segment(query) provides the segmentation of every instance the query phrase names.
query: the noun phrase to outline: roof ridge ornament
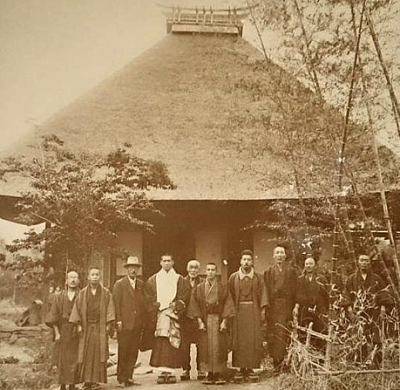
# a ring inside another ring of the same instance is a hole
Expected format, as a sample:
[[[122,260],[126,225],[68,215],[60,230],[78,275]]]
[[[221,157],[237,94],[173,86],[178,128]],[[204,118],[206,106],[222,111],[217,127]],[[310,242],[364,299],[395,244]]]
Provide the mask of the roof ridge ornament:
[[[193,7],[169,6],[161,4],[156,5],[164,10],[162,12],[166,17],[167,29],[167,33],[180,34],[184,33],[189,34],[218,34],[242,36],[243,30],[243,22],[250,13],[251,9],[259,6],[257,4],[247,7],[220,8],[216,9],[211,6],[207,9],[204,7]]]

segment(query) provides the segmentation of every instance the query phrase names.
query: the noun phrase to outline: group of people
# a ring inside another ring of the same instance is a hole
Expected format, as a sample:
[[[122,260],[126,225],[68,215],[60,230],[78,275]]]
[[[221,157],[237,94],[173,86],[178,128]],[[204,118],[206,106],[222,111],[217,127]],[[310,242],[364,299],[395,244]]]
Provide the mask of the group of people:
[[[151,350],[150,365],[159,370],[158,383],[176,383],[176,369],[184,369],[180,380],[189,380],[191,367],[191,344],[195,344],[197,351],[196,366],[198,377],[206,384],[224,384],[226,379],[228,351],[232,350],[232,367],[236,368],[235,381],[240,382],[247,378],[253,381],[258,379],[255,369],[259,368],[263,354],[263,325],[266,324],[266,339],[276,373],[282,368],[290,338],[289,327],[294,315],[302,326],[313,322],[313,330],[324,333],[329,302],[328,284],[325,278],[317,273],[314,259],[310,256],[306,259],[303,273],[299,275],[286,259],[284,246],[277,246],[273,252],[274,264],[263,274],[256,272],[254,266],[253,251],[247,250],[242,251],[239,269],[230,276],[226,284],[217,277],[218,271],[216,263],[206,263],[204,278],[200,276],[200,261],[191,259],[187,265],[187,274],[184,278],[175,271],[173,257],[167,253],[160,258],[160,270],[144,282],[137,277],[141,264],[137,257],[131,255],[124,264],[127,275],[115,283],[112,293],[100,283],[100,269],[96,267],[89,268],[87,286],[79,291],[79,276],[74,270],[67,274],[66,289],[57,295],[45,322],[54,329],[55,339],[60,345],[57,364],[61,390],[73,390],[76,383],[84,383],[84,389],[94,389],[101,383],[107,383],[108,339],[116,329],[118,345],[117,379],[120,387],[128,387],[134,384],[133,374],[139,351]],[[360,269],[350,277],[344,293],[346,306],[350,314],[355,293],[360,289],[373,290],[376,303],[383,311],[386,303],[382,301],[379,293],[385,286],[381,279],[365,266],[365,256],[360,256]]]

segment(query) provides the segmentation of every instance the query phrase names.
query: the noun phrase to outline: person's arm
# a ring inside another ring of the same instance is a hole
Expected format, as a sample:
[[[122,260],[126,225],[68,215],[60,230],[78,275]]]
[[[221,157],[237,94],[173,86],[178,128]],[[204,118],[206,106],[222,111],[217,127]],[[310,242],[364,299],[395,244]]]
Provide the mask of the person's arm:
[[[200,317],[197,318],[199,329],[199,330],[204,331],[206,330],[206,327],[203,321]]]
[[[61,337],[61,336],[58,325],[57,324],[53,324],[54,336],[54,341],[59,341]]]
[[[121,305],[122,297],[121,282],[117,281],[114,286],[113,293],[113,298],[115,310],[115,318],[116,328],[119,333],[122,329],[122,316]]]

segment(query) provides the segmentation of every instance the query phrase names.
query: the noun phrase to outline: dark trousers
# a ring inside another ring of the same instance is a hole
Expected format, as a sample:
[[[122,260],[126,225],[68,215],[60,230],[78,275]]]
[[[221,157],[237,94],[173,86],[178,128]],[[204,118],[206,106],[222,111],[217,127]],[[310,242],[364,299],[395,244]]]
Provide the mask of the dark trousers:
[[[137,361],[141,331],[140,329],[127,330],[122,329],[117,335],[118,345],[118,357],[117,374],[117,378],[118,382],[122,383],[132,378],[134,367]]]
[[[198,330],[194,328],[187,327],[183,327],[182,332],[182,336],[180,350],[182,365],[182,369],[186,371],[190,371],[190,363],[191,359],[190,352],[190,347],[193,342],[196,346],[197,350],[196,363],[198,371],[200,367],[199,353],[197,345],[198,341]]]

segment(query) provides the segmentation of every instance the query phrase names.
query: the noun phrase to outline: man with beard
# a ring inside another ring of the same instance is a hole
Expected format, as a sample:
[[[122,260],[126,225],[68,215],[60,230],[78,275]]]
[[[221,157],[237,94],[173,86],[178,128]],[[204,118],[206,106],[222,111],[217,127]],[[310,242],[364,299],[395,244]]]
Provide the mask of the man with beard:
[[[232,366],[240,368],[240,373],[236,376],[235,380],[239,382],[245,377],[249,377],[252,381],[259,379],[252,369],[260,367],[262,355],[262,338],[261,323],[265,308],[268,304],[268,299],[262,275],[256,272],[253,267],[253,252],[250,250],[244,250],[241,255],[240,267],[238,271],[232,274],[229,279],[229,287],[236,309],[236,315],[233,321],[232,346],[233,354]]]
[[[267,310],[266,317],[268,322],[267,329],[267,337],[270,356],[272,356],[275,373],[280,369],[284,359],[289,342],[289,334],[288,327],[289,327],[295,302],[296,284],[297,279],[296,272],[286,260],[286,252],[283,246],[279,245],[274,248],[273,254],[274,264],[264,273],[264,277],[269,299],[269,309]]]
[[[75,390],[75,384],[79,383],[78,372],[77,368],[78,362],[78,353],[79,339],[75,325],[69,322],[69,320],[74,304],[79,291],[79,277],[78,273],[74,271],[70,271],[67,275],[66,284],[66,289],[59,294],[54,296],[54,299],[46,318],[46,324],[54,329],[54,340],[58,345],[56,363],[58,375],[58,379],[60,384],[60,390],[66,390],[68,385],[68,390]]]
[[[206,280],[197,285],[193,290],[188,310],[187,315],[197,320],[200,333],[198,345],[198,349],[200,357],[200,369],[207,372],[207,379],[202,383],[207,384],[224,384],[225,382],[221,375],[225,373],[227,366],[227,358],[228,352],[227,341],[227,322],[229,318],[235,315],[235,308],[228,288],[216,279],[217,267],[215,263],[208,263],[206,269]]]
[[[69,321],[77,325],[77,330],[80,335],[78,357],[80,382],[84,382],[83,389],[88,390],[98,388],[98,382],[107,383],[107,361],[109,356],[108,341],[108,334],[115,319],[115,311],[112,296],[108,289],[102,286],[100,282],[100,269],[96,267],[89,268],[88,280],[89,284],[78,293]]]
[[[124,265],[127,276],[117,281],[114,286],[113,292],[113,296],[115,307],[115,314],[118,344],[118,352],[117,379],[120,387],[128,387],[134,384],[133,379],[133,371],[138,356],[139,344],[144,326],[146,310],[146,305],[143,290],[143,282],[137,278],[137,274],[141,267],[141,264],[138,258],[134,256],[130,256]]]
[[[190,350],[191,344],[195,345],[197,350],[196,363],[196,367],[198,374],[197,379],[204,379],[205,374],[201,371],[199,361],[199,352],[197,347],[199,334],[198,324],[196,320],[185,315],[184,314],[181,324],[181,353],[183,373],[180,380],[190,380],[190,368],[191,370],[190,361],[191,361]],[[202,281],[199,275],[200,267],[200,262],[194,258],[187,263],[187,276],[184,278],[187,285],[188,294],[185,302],[186,307],[189,307],[189,304],[192,290]]]
[[[164,254],[160,259],[161,270],[149,278],[146,284],[146,291],[149,301],[153,306],[154,339],[153,348],[150,360],[150,365],[159,369],[160,373],[157,381],[159,384],[172,383],[176,383],[175,369],[181,367],[180,345],[181,341],[180,328],[180,319],[184,312],[185,306],[184,300],[187,295],[187,286],[182,276],[176,273],[173,267],[174,263],[172,256],[168,254]]]

